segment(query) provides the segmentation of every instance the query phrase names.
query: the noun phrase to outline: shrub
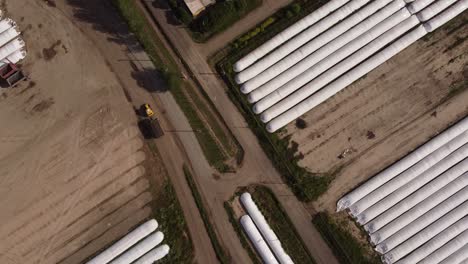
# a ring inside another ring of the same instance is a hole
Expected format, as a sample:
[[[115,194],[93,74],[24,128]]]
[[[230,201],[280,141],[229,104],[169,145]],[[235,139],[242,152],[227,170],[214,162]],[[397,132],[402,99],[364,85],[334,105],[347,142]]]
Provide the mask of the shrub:
[[[308,126],[307,125],[306,121],[301,118],[297,118],[299,119],[296,119],[296,123],[295,124],[298,129],[304,129]]]
[[[301,10],[301,6],[298,4],[296,3],[291,6],[291,10],[296,14],[299,14]]]

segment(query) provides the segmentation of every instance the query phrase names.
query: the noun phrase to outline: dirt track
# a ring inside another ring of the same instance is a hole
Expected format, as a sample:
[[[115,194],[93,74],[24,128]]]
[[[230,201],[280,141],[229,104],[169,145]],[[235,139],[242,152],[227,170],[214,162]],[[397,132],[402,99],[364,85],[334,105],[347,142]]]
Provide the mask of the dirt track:
[[[239,242],[228,220],[222,203],[229,199],[239,186],[246,186],[253,183],[264,184],[272,189],[282,205],[286,210],[292,221],[317,263],[337,263],[336,259],[315,228],[311,225],[311,216],[283,182],[281,178],[261,148],[255,136],[247,126],[246,122],[225,92],[225,84],[216,75],[208,64],[202,47],[192,41],[185,29],[172,24],[167,21],[165,15],[166,11],[147,2],[151,12],[158,22],[169,39],[202,86],[244,150],[245,154],[243,166],[234,174],[225,174],[218,179],[213,176],[213,171],[209,166],[204,158],[199,155],[199,145],[192,142],[193,133],[181,133],[179,137],[191,160],[191,164],[195,172],[195,178],[206,201],[222,243],[229,248],[229,252],[235,261],[242,263],[249,263],[248,257]]]
[[[9,0],[6,6],[9,16],[17,21],[27,44],[28,55],[23,64],[30,80],[13,89],[2,89],[0,97],[0,119],[3,125],[0,131],[0,204],[0,263],[79,263],[125,233],[152,214],[148,204],[153,198],[148,191],[149,184],[142,164],[145,160],[145,153],[141,151],[143,145],[139,130],[134,126],[135,120],[132,109],[126,101],[122,89],[100,54],[91,42],[86,39],[81,32],[54,7],[46,5],[43,1]]]

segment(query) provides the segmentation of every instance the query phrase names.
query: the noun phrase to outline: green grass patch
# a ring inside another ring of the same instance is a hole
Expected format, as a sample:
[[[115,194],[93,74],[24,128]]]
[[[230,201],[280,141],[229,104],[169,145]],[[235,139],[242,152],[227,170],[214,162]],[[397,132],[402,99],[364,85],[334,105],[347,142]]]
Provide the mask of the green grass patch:
[[[234,79],[233,64],[242,57],[295,22],[299,20],[328,1],[324,0],[314,1],[298,0],[288,6],[280,10],[269,18],[258,24],[258,26],[237,39],[233,44],[221,51],[209,60],[214,61],[218,72],[228,86],[228,94],[248,122],[249,126],[256,135],[262,147],[274,165],[284,178],[295,194],[300,200],[306,202],[315,200],[328,189],[329,185],[338,171],[338,169],[326,174],[313,174],[298,165],[298,161],[302,158],[302,154],[297,153],[297,144],[290,142],[290,137],[281,137],[280,135],[283,130],[272,134],[266,131],[265,126],[251,110],[251,105],[240,91],[240,87],[235,83]],[[259,31],[251,37],[252,32]],[[293,13],[292,17],[287,13]]]
[[[208,107],[201,99],[196,92],[193,87],[183,80],[177,65],[157,34],[152,29],[151,25],[135,2],[132,0],[112,0],[127,23],[131,32],[133,32],[153,62],[156,68],[168,85],[170,91],[187,118],[191,126],[209,164],[221,172],[225,172],[233,170],[224,162],[229,158],[224,153],[213,136],[214,133],[221,144],[230,147],[231,153],[238,152],[230,145],[229,135],[227,135]],[[206,121],[202,119],[196,110],[202,111]],[[208,129],[207,124],[212,128],[213,133]]]
[[[217,259],[222,263],[232,263],[232,260],[221,244],[213,228],[213,225],[209,217],[206,209],[203,204],[202,198],[195,183],[192,175],[189,169],[184,164],[183,169],[184,173],[189,186],[201,216],[209,236],[214,249],[216,253]]]
[[[318,213],[312,221],[315,226],[321,234],[336,256],[342,264],[380,264],[381,262],[377,255],[373,251],[370,255],[363,247],[349,232],[342,228],[340,224],[337,224],[327,213]]]
[[[232,208],[229,203],[230,202],[224,202],[224,207],[228,215],[229,220],[233,227],[243,247],[247,252],[250,258],[254,264],[260,264],[262,263],[257,256],[254,250],[248,240],[248,239],[245,234],[242,230],[242,228]]]
[[[312,258],[289,217],[271,190],[264,186],[255,186],[253,192],[251,192],[253,199],[271,227],[278,237],[284,249],[289,255],[295,263],[302,263],[306,264],[315,263],[314,259]]]
[[[170,253],[160,263],[172,263],[191,264],[194,256],[193,246],[184,217],[183,212],[170,179],[164,169],[165,174],[165,179],[161,187],[156,188],[152,188],[151,187],[154,199],[152,203],[152,207],[155,219],[158,221],[159,225],[158,230],[164,233],[164,239],[163,243],[168,244],[171,248]],[[153,141],[147,143],[150,150],[157,160],[161,160],[160,155]]]
[[[250,12],[262,4],[262,0],[219,0],[214,4],[209,6],[195,18],[192,17],[183,0],[168,0],[169,5],[180,22],[186,25],[190,32],[193,39],[198,42],[204,42],[213,36],[225,30]]]

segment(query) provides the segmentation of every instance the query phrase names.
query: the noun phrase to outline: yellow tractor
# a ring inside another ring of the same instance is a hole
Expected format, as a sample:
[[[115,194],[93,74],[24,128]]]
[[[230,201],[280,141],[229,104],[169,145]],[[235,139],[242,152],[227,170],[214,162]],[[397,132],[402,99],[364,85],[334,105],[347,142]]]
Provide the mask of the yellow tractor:
[[[154,115],[154,111],[152,109],[149,104],[143,104],[141,107],[142,112],[148,117],[152,117]]]
[[[159,123],[159,120],[155,117],[155,113],[149,104],[142,104],[140,107],[139,111],[137,111],[140,117],[138,123],[138,125],[143,134],[145,138],[149,139],[152,138],[158,138],[164,135],[164,132],[161,127]]]

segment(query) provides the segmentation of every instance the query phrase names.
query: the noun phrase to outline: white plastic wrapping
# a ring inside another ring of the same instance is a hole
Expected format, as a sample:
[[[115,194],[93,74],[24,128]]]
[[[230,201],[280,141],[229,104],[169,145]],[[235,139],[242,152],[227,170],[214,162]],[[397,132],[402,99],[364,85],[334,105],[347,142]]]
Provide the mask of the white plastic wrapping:
[[[362,212],[388,195],[417,177],[422,173],[429,169],[433,169],[432,167],[456,150],[465,144],[467,137],[463,137],[461,135],[438,149],[399,175],[375,190],[359,201],[352,205],[349,209],[352,216],[357,216],[360,224],[367,223],[370,219],[365,219],[365,215],[359,216]],[[468,147],[464,147],[462,151],[456,152],[456,160],[461,160],[466,156]]]
[[[163,258],[169,253],[170,249],[169,245],[164,244],[152,250],[147,253],[142,257],[132,264],[153,264],[157,261]]]
[[[267,264],[274,263],[279,263],[274,256],[272,251],[270,249],[257,228],[251,219],[248,215],[244,215],[240,220],[242,226],[248,237],[258,253],[263,262]]]
[[[300,20],[284,30],[251,52],[235,63],[233,67],[234,71],[239,72],[245,69],[258,60],[296,35],[312,25],[351,0],[331,0],[329,2],[310,14]]]
[[[385,239],[390,235],[384,236],[379,232],[372,234],[390,222],[419,203],[425,200],[431,195],[455,180],[468,170],[468,160],[466,159],[461,162],[432,181],[423,187],[404,199],[364,226],[365,230],[371,233],[371,240],[374,244],[378,244],[384,239]]]
[[[411,180],[388,195],[365,210],[357,216],[357,222],[361,224],[366,223],[373,219],[390,208],[394,205],[420,188],[456,164],[468,157],[468,143],[463,146],[438,162],[415,178],[409,177],[403,181]],[[462,144],[468,142],[468,135],[467,135]],[[393,183],[391,182],[387,184]]]
[[[418,24],[419,20],[414,16],[412,16],[397,25],[372,41],[347,58],[326,71],[309,83],[298,90],[291,94],[289,92],[295,91],[294,87],[286,91],[281,88],[260,101],[268,104],[275,104],[261,114],[260,118],[263,122],[267,122],[291,108],[319,90],[326,85],[342,75],[393,41]],[[259,102],[254,106],[258,107]],[[332,56],[336,56],[334,53]]]
[[[7,44],[1,47],[0,48],[0,60],[3,60],[10,55],[19,50],[22,50],[25,45],[24,41],[20,38],[18,37]]]
[[[158,232],[152,234],[148,236],[124,253],[109,263],[113,264],[128,264],[138,259],[145,254],[158,245],[163,241],[164,236],[162,232],[158,231]]]
[[[463,247],[459,249],[451,255],[439,263],[441,264],[459,264],[466,260],[467,262],[468,260],[468,243],[463,246]]]
[[[353,0],[319,21],[290,40],[269,54],[238,74],[235,78],[237,84],[243,83],[252,78],[282,59],[300,47],[325,31],[341,20],[344,19],[371,0]],[[387,0],[379,0],[383,2]]]
[[[88,260],[87,264],[105,264],[109,262],[116,257],[131,247],[139,241],[153,232],[157,229],[158,225],[157,220],[151,219],[138,227],[134,230],[129,233],[105,250],[89,261]]]
[[[412,264],[417,263],[442,246],[463,232],[468,229],[468,217],[465,217],[453,225],[449,227],[434,237],[426,243],[415,250],[405,257],[402,253],[407,251],[402,247],[398,247],[386,254],[382,256],[382,260],[384,263],[391,264],[396,262],[396,260],[398,264]]]
[[[408,5],[407,9],[413,14],[417,13],[423,9],[428,6],[433,2],[436,0],[417,0]]]
[[[430,19],[441,12],[452,4],[456,2],[458,0],[440,0],[433,3],[429,6],[417,14],[418,19],[422,22],[426,21]]]
[[[419,264],[437,264],[441,262],[441,261],[455,253],[457,250],[461,249],[466,245],[468,245],[468,230],[467,230],[440,248],[435,251],[418,263]],[[452,262],[452,264],[456,264],[456,262]]]
[[[373,10],[367,10],[381,5],[388,1],[375,1],[331,29],[326,31],[305,45],[263,72],[248,81],[241,86],[242,93],[250,93],[247,100],[252,103],[259,100],[286,83],[329,55],[366,32],[379,23],[400,9],[404,7],[405,3],[401,0],[393,1],[384,8],[376,13],[368,13]],[[372,15],[354,27],[355,24],[365,18],[366,14]],[[338,36],[338,33],[347,29],[350,29]],[[404,9],[405,12],[409,15],[408,11]]]
[[[371,235],[375,241],[380,241],[388,239],[390,237],[406,226],[413,222],[430,210],[442,203],[445,205],[451,206],[462,203],[468,199],[468,173],[464,173],[461,177],[436,192],[432,195],[400,216],[378,231]],[[385,251],[381,242],[377,247],[382,248],[378,251]]]
[[[337,93],[363,76],[379,66],[428,33],[422,26],[419,26],[396,41],[361,64],[317,92],[312,96],[304,100],[300,103],[274,119],[267,124],[266,128],[269,133],[272,133],[276,131],[312,109]]]
[[[468,8],[468,0],[460,0],[454,4],[441,13],[424,24],[425,29],[429,32],[431,32],[435,30],[441,26],[457,16],[463,12]]]
[[[467,215],[468,209],[468,201],[463,202],[458,199],[448,199],[425,214],[384,241],[376,247],[376,251],[383,254],[398,247],[403,247],[407,254],[412,251],[424,243],[437,234]]]
[[[280,241],[274,232],[270,227],[263,215],[258,208],[255,203],[252,199],[250,193],[246,192],[240,196],[240,200],[242,204],[262,235],[265,240],[273,252],[280,264],[293,264],[293,262],[289,255],[285,252],[282,246]]]
[[[352,16],[331,29],[326,31],[319,36],[274,65],[242,85],[240,90],[244,93],[250,93],[248,97],[249,102],[253,103],[259,100],[286,83],[326,57],[371,29],[405,6],[404,1],[396,1],[390,3],[386,7],[362,21],[357,25],[335,38],[337,33],[355,24],[356,21],[364,18],[366,7]],[[405,18],[409,17],[410,13],[405,9],[400,12],[405,13],[405,17],[398,21],[399,23]],[[384,2],[377,1],[368,5],[371,7]],[[382,29],[382,33],[397,24],[397,22],[386,29]],[[381,28],[386,25],[382,22]]]
[[[326,49],[321,49],[290,69],[294,70],[295,74],[289,74],[289,70],[285,72],[288,77],[280,76],[264,86],[252,92],[249,98],[254,97],[255,93],[268,92],[279,83],[283,83],[282,79],[290,79],[287,83],[276,89],[256,103],[253,108],[254,113],[260,113],[274,105],[273,109],[284,103],[280,100],[290,100],[288,95],[300,97],[301,90],[294,94],[297,90],[314,85],[314,89],[318,89],[324,85],[324,81],[339,75],[346,67],[351,67],[350,61],[356,64],[365,59],[366,55],[370,56],[372,52],[386,43],[394,39],[393,34],[400,32],[417,24],[417,18],[409,18],[410,14],[406,9],[402,9],[372,28],[356,38],[344,46],[336,50],[335,47],[327,46]],[[329,53],[330,49],[335,51],[322,60],[318,61],[315,55],[321,57]],[[317,78],[316,77],[323,73],[323,75]],[[261,118],[269,112],[268,110]],[[347,59],[352,53],[353,55]]]
[[[22,49],[16,51],[0,62],[0,65],[11,62],[12,63],[17,63],[26,57],[27,53],[24,49]]]
[[[0,47],[4,45],[20,35],[20,32],[14,27],[12,27],[1,33],[0,34]]]
[[[9,18],[5,18],[0,21],[0,33],[2,33],[10,28],[15,27],[16,25],[16,24],[13,20]]]
[[[373,191],[421,160],[428,155],[454,138],[468,130],[468,117],[466,117],[433,138],[400,160],[380,172],[357,188],[340,199],[337,203],[337,211],[341,211],[347,208]]]

